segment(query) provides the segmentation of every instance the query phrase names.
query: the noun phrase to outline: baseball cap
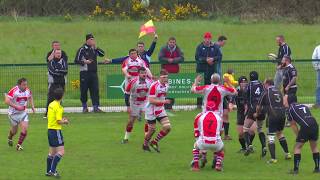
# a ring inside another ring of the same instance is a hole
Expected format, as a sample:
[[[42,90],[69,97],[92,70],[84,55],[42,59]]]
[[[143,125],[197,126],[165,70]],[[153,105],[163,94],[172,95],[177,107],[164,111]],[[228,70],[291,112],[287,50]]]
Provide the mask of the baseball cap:
[[[206,38],[210,38],[211,39],[212,38],[212,34],[209,32],[205,32],[203,37]]]

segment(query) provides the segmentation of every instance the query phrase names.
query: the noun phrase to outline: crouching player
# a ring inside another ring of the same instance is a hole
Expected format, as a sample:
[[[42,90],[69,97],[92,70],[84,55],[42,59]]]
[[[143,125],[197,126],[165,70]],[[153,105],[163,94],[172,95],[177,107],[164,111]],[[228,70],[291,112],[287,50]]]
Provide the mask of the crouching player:
[[[193,156],[192,171],[199,171],[199,155],[200,151],[206,151],[210,150],[214,152],[214,158],[212,167],[213,167],[218,171],[222,171],[222,164],[224,157],[224,153],[223,149],[224,145],[222,140],[220,136],[220,132],[222,129],[223,122],[220,115],[213,111],[217,103],[210,101],[206,103],[206,111],[201,113],[196,116],[194,123],[194,135],[196,139],[194,146],[193,152]]]
[[[17,151],[23,150],[22,144],[27,135],[28,123],[29,122],[28,115],[26,111],[27,104],[29,99],[29,101],[32,107],[32,111],[35,112],[32,95],[31,91],[27,86],[27,80],[24,78],[22,78],[18,80],[17,85],[11,89],[5,97],[5,102],[8,106],[9,104],[8,115],[11,126],[8,137],[8,144],[9,146],[13,146],[13,138],[16,134],[18,130],[18,126],[20,125],[21,127],[21,131],[18,143],[17,142],[16,149]]]
[[[156,129],[156,121],[160,122],[162,126],[162,128],[155,139],[151,141],[150,145],[156,152],[160,153],[158,142],[163,138],[169,133],[171,129],[171,125],[168,117],[165,110],[164,105],[166,104],[170,104],[171,102],[170,100],[166,99],[166,95],[168,91],[169,86],[168,85],[168,73],[165,69],[160,71],[160,76],[158,81],[153,82],[150,88],[148,96],[148,101],[146,106],[145,115],[145,119],[147,120],[148,124],[148,131],[146,135],[145,136],[143,147],[142,147],[144,151],[150,151],[149,144],[149,142],[153,135]]]
[[[301,159],[301,151],[304,144],[305,144],[308,140],[310,144],[310,148],[312,152],[313,158],[315,164],[314,173],[320,173],[319,162],[320,164],[319,151],[317,147],[317,142],[319,135],[319,126],[316,120],[312,115],[308,107],[304,105],[301,104],[293,103],[289,105],[288,100],[288,95],[284,95],[284,104],[287,109],[288,107],[288,120],[290,123],[293,130],[296,135],[296,143],[294,147],[294,169],[289,173],[294,174],[298,174],[299,170],[299,166]],[[300,130],[297,125],[297,123],[300,127]]]
[[[56,170],[58,164],[64,154],[64,142],[61,129],[63,124],[68,124],[69,122],[67,118],[63,117],[63,107],[61,106],[61,102],[63,95],[64,92],[62,88],[59,88],[54,91],[54,98],[55,100],[49,104],[48,111],[48,133],[49,149],[49,153],[47,159],[47,171],[46,176],[50,176],[59,177],[59,175]]]
[[[144,108],[146,103],[147,98],[147,94],[151,85],[152,81],[152,80],[148,79],[147,76],[146,68],[142,67],[141,66],[138,70],[139,76],[130,81],[128,85],[125,90],[125,101],[129,115],[129,119],[127,124],[126,126],[126,130],[124,138],[122,141],[122,144],[128,143],[129,137],[133,128],[133,125],[135,121],[140,115],[141,112],[144,112]],[[145,133],[146,133],[148,129],[148,125],[146,122],[145,127]]]

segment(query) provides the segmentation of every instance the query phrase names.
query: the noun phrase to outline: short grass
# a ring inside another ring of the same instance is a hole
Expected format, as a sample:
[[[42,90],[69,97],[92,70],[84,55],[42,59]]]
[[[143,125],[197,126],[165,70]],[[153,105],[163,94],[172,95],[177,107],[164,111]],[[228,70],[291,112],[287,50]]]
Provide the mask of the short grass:
[[[257,137],[254,142],[256,152],[246,158],[241,154],[236,153],[240,147],[237,139],[235,121],[235,112],[231,113],[231,126],[230,130],[233,140],[225,142],[226,153],[224,164],[224,171],[220,173],[213,171],[210,167],[211,161],[208,166],[197,173],[191,172],[189,165],[192,158],[192,149],[194,141],[193,134],[193,118],[197,113],[197,111],[190,111],[186,112],[176,112],[174,116],[170,117],[172,124],[172,132],[164,139],[160,142],[161,152],[160,154],[154,152],[150,153],[141,151],[141,147],[143,140],[143,122],[136,123],[129,144],[120,144],[120,140],[123,138],[125,126],[128,114],[122,113],[92,114],[65,114],[71,119],[71,124],[63,128],[63,133],[65,140],[65,145],[66,153],[59,165],[58,169],[63,179],[317,179],[318,175],[312,174],[313,166],[312,156],[308,145],[305,146],[302,153],[302,160],[300,164],[300,174],[295,177],[287,174],[288,170],[292,168],[293,162],[284,160],[284,156],[278,143],[276,144],[278,163],[274,165],[268,165],[265,161],[269,158],[268,154],[266,159],[260,159],[260,144]],[[48,147],[46,128],[46,120],[43,120],[40,115],[30,115],[30,127],[28,132],[28,136],[24,144],[25,149],[21,152],[17,152],[14,148],[7,147],[6,138],[9,126],[6,115],[0,115],[0,150],[1,154],[0,179],[49,179],[44,176],[46,165],[46,159]],[[292,130],[286,127],[285,134],[288,140],[290,152],[292,152],[295,140]],[[318,120],[320,116],[318,111],[312,111]],[[208,158],[212,157],[209,153]]]

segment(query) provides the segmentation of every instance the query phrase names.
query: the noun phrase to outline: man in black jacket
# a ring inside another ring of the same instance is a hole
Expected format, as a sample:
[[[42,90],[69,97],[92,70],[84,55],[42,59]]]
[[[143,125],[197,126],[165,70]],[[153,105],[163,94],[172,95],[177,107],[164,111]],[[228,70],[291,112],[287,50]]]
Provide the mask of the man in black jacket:
[[[104,51],[96,46],[96,43],[93,35],[91,34],[87,34],[86,37],[86,43],[78,50],[74,61],[76,64],[80,64],[80,81],[81,99],[83,110],[83,112],[88,112],[87,99],[87,95],[88,89],[90,92],[90,96],[92,101],[93,107],[93,111],[96,112],[102,112],[102,111],[99,107],[99,88],[97,70],[97,56],[103,57],[104,55]]]
[[[49,82],[49,87],[47,101],[45,117],[47,116],[48,107],[50,103],[54,100],[54,91],[59,88],[65,89],[66,77],[68,71],[67,56],[62,57],[62,50],[58,49],[56,49],[53,54],[53,58],[47,63],[49,76],[52,78],[52,82],[50,84]]]

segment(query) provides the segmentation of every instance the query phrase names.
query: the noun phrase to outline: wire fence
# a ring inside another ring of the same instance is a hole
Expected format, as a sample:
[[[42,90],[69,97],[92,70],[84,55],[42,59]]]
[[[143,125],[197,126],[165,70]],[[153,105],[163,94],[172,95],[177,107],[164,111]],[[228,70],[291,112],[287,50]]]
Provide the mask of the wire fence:
[[[17,79],[24,77],[28,79],[29,88],[32,90],[36,107],[45,107],[47,98],[48,86],[47,64],[2,64],[0,67],[0,73],[1,81],[0,91],[4,93],[8,92],[16,83]],[[121,71],[121,64],[98,64],[99,89],[100,101],[101,106],[124,106],[123,91],[123,82],[124,78]],[[176,74],[170,74],[169,79],[170,89],[169,96],[175,98],[175,105],[196,105],[198,96],[190,93],[190,88],[196,74],[196,65],[194,61],[187,61],[187,62],[180,64],[180,71]],[[297,82],[298,86],[298,102],[312,104],[315,102],[315,94],[317,82],[316,73],[312,65],[312,60],[295,60],[293,63],[298,72],[298,78]],[[241,60],[234,61],[228,60],[224,60],[222,64],[222,72],[225,73],[230,68],[234,70],[236,79],[241,76],[244,75],[248,77],[249,72],[254,70],[258,72],[261,80],[265,79],[267,77],[274,77],[276,65],[267,60]],[[66,92],[64,97],[63,104],[66,107],[81,107],[80,96],[79,65],[69,64],[66,87]],[[154,75],[158,75],[162,65],[158,63],[151,63],[150,68]],[[0,108],[6,108],[7,106],[3,103],[1,103]],[[90,99],[87,105],[91,105]]]

